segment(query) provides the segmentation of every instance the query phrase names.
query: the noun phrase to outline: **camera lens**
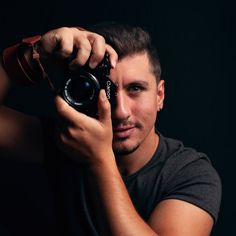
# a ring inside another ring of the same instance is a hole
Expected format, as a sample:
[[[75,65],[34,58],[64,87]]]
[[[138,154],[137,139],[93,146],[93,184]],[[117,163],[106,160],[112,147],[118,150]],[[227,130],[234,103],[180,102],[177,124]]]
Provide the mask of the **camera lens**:
[[[68,95],[74,102],[79,103],[84,103],[92,99],[94,95],[94,90],[93,86],[90,81],[82,78],[73,78],[68,85],[67,92],[68,90]]]
[[[83,72],[79,75],[71,75],[67,80],[64,86],[63,92],[62,94],[64,98],[67,102],[73,106],[78,108],[79,109],[83,107],[90,106],[90,105],[93,101],[97,99],[98,93],[100,89],[100,86],[97,80],[92,74]]]

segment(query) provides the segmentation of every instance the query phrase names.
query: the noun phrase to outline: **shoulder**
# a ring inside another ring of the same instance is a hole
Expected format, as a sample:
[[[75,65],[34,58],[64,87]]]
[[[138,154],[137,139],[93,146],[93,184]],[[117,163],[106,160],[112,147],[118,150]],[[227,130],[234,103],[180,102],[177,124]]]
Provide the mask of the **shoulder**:
[[[161,174],[165,184],[163,199],[177,199],[189,202],[203,209],[212,215],[212,217],[216,220],[218,215],[221,199],[221,193],[222,189],[220,177],[206,154],[189,147],[185,147],[182,142],[174,139],[167,138],[161,135],[161,143],[163,151],[164,159],[164,163]]]
[[[199,173],[203,171],[204,170],[211,170],[211,169],[215,171],[209,157],[205,153],[197,151],[197,150],[191,147],[186,147],[183,143],[183,142],[176,139],[169,138],[165,137],[162,135],[160,135],[160,143],[162,151],[162,157],[165,163],[165,167],[170,169],[170,175],[176,174],[185,169],[191,169],[192,166],[196,166],[195,167],[199,166],[199,168],[195,169],[194,173]]]

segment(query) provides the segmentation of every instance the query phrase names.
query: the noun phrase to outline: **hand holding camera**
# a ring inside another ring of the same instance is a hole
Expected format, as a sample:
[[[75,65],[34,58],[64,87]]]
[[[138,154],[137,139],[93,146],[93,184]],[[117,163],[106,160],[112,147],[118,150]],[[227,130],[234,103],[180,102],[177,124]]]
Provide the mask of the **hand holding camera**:
[[[75,70],[69,70],[66,74],[65,78],[63,82],[60,90],[60,94],[65,101],[70,105],[77,110],[86,114],[90,116],[97,117],[97,107],[99,91],[104,88],[107,97],[111,105],[111,110],[115,106],[116,98],[115,98],[117,90],[116,86],[109,78],[110,70],[110,66],[108,54],[105,54],[105,56],[101,63],[95,68],[91,69],[88,65],[79,68]]]
[[[56,85],[56,89],[66,102],[78,111],[83,112],[91,116],[96,116],[97,112],[97,100],[100,89],[105,89],[108,98],[113,107],[115,101],[114,97],[116,92],[116,87],[109,78],[109,72],[110,68],[115,66],[117,59],[117,55],[113,48],[106,44],[103,37],[95,33],[78,28],[63,27],[58,29],[50,31],[42,36],[33,37],[24,39],[21,43],[8,48],[3,53],[3,61],[5,69],[11,79],[18,84],[23,85],[31,85],[42,79],[48,79],[50,84],[54,84],[50,79],[54,80],[58,78],[48,78],[47,74],[43,68],[50,67],[50,61],[59,62],[67,61],[65,77],[59,89]]]
[[[83,43],[78,44],[78,38],[72,42],[68,43],[62,43],[59,51],[60,55],[64,55],[63,50],[70,44],[70,53],[65,58],[70,60],[63,80],[59,92],[60,96],[56,96],[55,102],[59,117],[65,122],[61,122],[58,131],[58,147],[69,156],[77,161],[79,156],[82,161],[88,162],[91,165],[103,162],[104,157],[108,161],[112,161],[107,157],[112,155],[112,129],[111,112],[110,107],[114,107],[115,101],[116,86],[109,78],[109,74],[110,68],[114,66],[117,59],[117,55],[111,47],[105,43],[104,39],[96,34],[90,33],[86,33],[86,31],[81,31]],[[104,101],[105,93],[100,93],[101,89],[105,90],[107,98]],[[71,58],[74,49],[76,52],[75,56]],[[72,107],[81,112],[88,116],[75,111]],[[87,116],[97,117],[95,119],[91,118]],[[64,102],[65,100],[69,106]]]
[[[77,110],[90,116],[97,117],[97,102],[100,89],[104,89],[113,109],[115,105],[116,86],[109,78],[110,68],[115,66],[117,55],[113,48],[106,44],[104,38],[98,34],[76,28],[59,28],[61,29],[51,31],[43,36],[40,43],[42,48],[41,51],[43,55],[55,54],[62,59],[70,59],[65,74],[62,84],[61,83],[59,94],[68,104]]]

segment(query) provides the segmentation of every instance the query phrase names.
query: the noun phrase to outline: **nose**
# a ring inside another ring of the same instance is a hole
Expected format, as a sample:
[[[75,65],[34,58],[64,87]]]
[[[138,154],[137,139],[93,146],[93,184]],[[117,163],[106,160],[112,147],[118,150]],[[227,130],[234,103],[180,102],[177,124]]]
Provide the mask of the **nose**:
[[[118,91],[117,93],[116,100],[116,105],[112,113],[112,118],[115,120],[125,120],[129,118],[131,113],[130,111],[129,100],[127,96],[122,91]]]

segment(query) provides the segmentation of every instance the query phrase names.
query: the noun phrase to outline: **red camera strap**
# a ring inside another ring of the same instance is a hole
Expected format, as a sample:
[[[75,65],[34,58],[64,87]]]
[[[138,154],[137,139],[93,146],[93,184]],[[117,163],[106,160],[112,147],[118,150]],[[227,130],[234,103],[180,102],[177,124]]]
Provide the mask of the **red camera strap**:
[[[38,35],[36,36],[23,39],[21,43],[15,45],[7,48],[3,52],[2,58],[3,60],[3,66],[6,72],[15,84],[27,86],[34,84],[43,79],[48,79],[48,76],[43,67],[40,61],[40,57],[34,46],[42,37]]]

